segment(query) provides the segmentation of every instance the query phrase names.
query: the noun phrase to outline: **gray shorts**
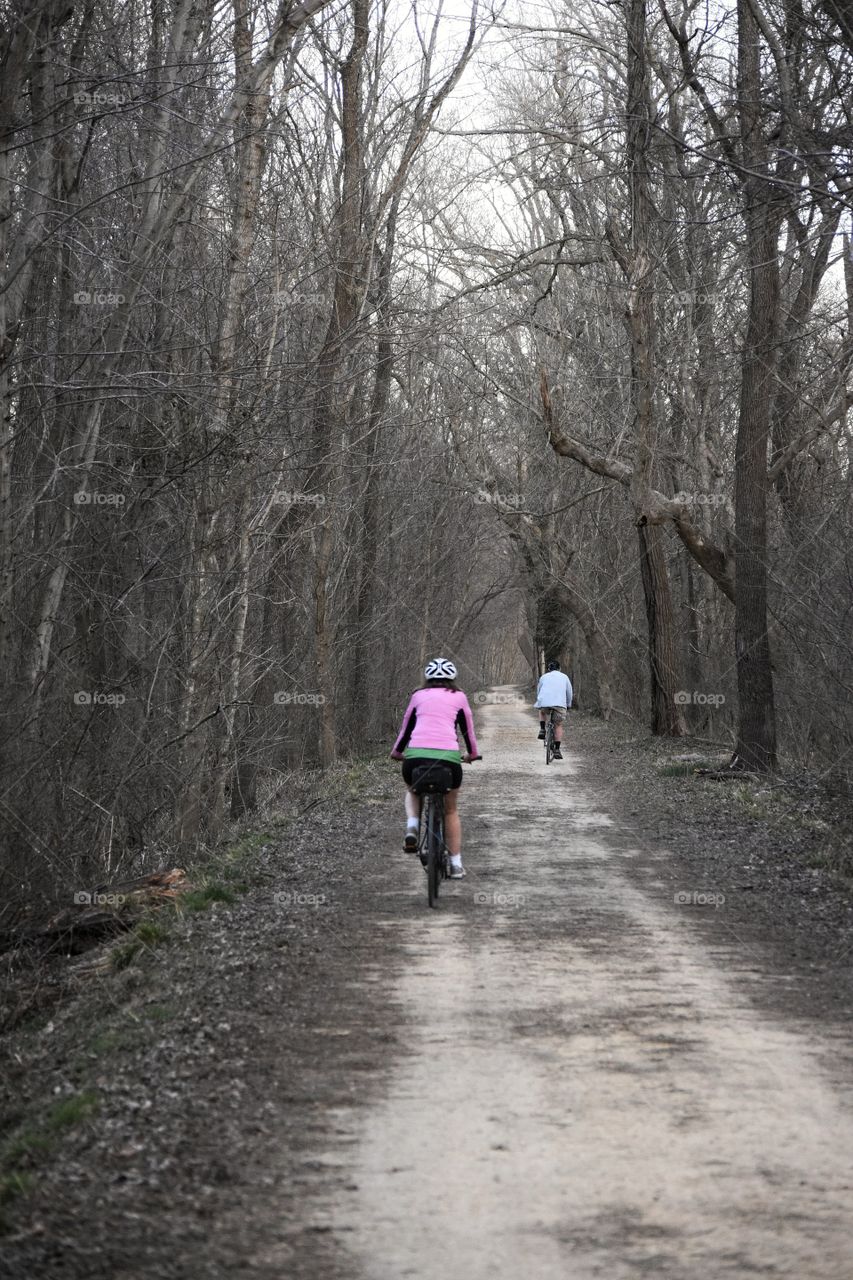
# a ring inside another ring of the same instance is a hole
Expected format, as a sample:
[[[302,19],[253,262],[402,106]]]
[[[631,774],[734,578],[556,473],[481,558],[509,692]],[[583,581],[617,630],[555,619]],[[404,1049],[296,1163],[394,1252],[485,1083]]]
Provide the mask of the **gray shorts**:
[[[546,719],[549,711],[553,713],[553,718],[555,723],[560,724],[564,722],[566,712],[566,708],[540,708],[540,713],[544,713]]]

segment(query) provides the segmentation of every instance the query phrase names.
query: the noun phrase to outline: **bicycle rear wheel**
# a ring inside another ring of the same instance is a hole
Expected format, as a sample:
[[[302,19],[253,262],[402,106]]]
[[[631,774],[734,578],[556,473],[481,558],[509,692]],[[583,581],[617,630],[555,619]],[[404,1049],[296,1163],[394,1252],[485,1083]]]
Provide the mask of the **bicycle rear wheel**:
[[[546,760],[546,766],[550,764],[553,751],[554,728],[551,716],[549,716],[546,726],[545,748]]]
[[[438,795],[429,797],[426,821],[427,855],[427,882],[429,907],[437,907],[441,880],[443,876],[443,849],[444,843],[443,796]]]

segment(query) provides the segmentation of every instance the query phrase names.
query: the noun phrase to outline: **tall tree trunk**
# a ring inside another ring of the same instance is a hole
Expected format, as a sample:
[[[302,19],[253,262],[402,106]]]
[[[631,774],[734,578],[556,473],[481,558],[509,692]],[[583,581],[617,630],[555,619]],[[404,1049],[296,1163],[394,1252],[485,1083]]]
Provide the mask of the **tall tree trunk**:
[[[681,704],[676,698],[678,691],[678,660],[675,645],[672,599],[665,557],[664,533],[660,526],[640,525],[638,529],[639,550],[648,628],[648,654],[650,674],[650,725],[653,735],[683,736],[686,730]]]
[[[198,837],[203,815],[203,784],[205,755],[210,721],[219,711],[219,705],[199,711],[210,651],[215,603],[215,564],[212,546],[220,511],[213,509],[210,493],[209,465],[202,468],[201,493],[197,496],[191,525],[186,580],[189,585],[187,608],[188,624],[184,646],[185,670],[178,716],[178,758],[177,779],[179,789],[175,804],[174,825],[175,841],[179,848],[190,848]]]
[[[768,178],[768,156],[761,130],[760,34],[748,0],[739,0],[739,100],[744,166],[744,217],[750,278],[748,320],[743,355],[740,404],[735,463],[736,600],[735,643],[739,704],[738,736],[732,765],[768,771],[776,767],[776,731],[774,695],[767,621],[767,559],[766,516],[768,481],[768,447],[773,399],[780,288],[778,264],[779,213]]]
[[[341,72],[343,169],[340,204],[337,215],[337,263],[331,314],[317,366],[313,419],[313,459],[308,486],[325,500],[314,554],[313,577],[313,652],[316,692],[320,697],[318,756],[323,767],[335,759],[334,673],[331,659],[333,619],[330,582],[336,531],[335,502],[339,451],[343,437],[349,399],[343,374],[347,357],[355,342],[357,322],[366,286],[365,250],[362,231],[363,149],[361,99],[362,69],[369,36],[369,0],[353,0],[354,40]]]
[[[633,405],[636,463],[631,485],[636,511],[647,512],[654,480],[657,438],[654,399],[655,353],[654,277],[651,244],[653,209],[649,188],[648,159],[651,128],[646,47],[646,0],[630,0],[628,15],[626,146],[631,204],[630,247],[626,252],[618,243],[615,229],[611,227],[609,238],[627,278],[628,296],[626,323],[631,345],[631,390]],[[648,524],[641,515],[638,530],[641,574],[648,626],[648,653],[651,688],[651,729],[654,734],[681,736],[687,731],[682,711],[674,696],[678,690],[678,666],[670,585],[661,526]]]
[[[375,375],[367,431],[365,459],[366,474],[359,545],[359,559],[355,617],[355,637],[351,704],[354,724],[360,717],[366,717],[363,730],[369,739],[376,731],[376,699],[369,696],[370,674],[376,663],[377,645],[372,631],[376,596],[376,576],[379,530],[380,477],[379,472],[380,444],[389,398],[394,356],[390,311],[392,270],[398,208],[400,195],[399,191],[392,200],[377,284],[377,306],[378,328]]]
[[[80,152],[70,153],[70,143],[54,141],[61,130],[59,121],[63,105],[56,86],[59,65],[63,61],[58,38],[60,28],[72,18],[73,8],[55,0],[9,21],[0,31],[0,178],[0,674],[0,682],[13,681],[16,667],[12,646],[15,582],[14,539],[21,534],[13,507],[13,473],[16,436],[14,402],[18,386],[10,373],[26,306],[40,285],[37,275],[50,282],[55,266],[55,245],[39,243],[49,239],[56,208],[66,210],[72,171]],[[32,158],[20,198],[24,206],[18,226],[13,219],[17,193],[14,181],[14,162],[22,139],[20,100],[28,83],[32,123],[28,130],[28,151]],[[46,589],[46,599],[56,606],[61,598],[68,563],[56,565]],[[43,611],[39,621],[42,644],[50,645]],[[49,310],[45,298],[40,299],[41,323],[45,323]],[[63,521],[63,548],[67,522]]]
[[[218,751],[212,777],[210,810],[213,820],[212,829],[218,833],[225,818],[227,785],[230,779],[232,787],[236,787],[239,764],[238,743],[236,727],[240,720],[239,706],[250,595],[249,591],[251,563],[249,514],[250,496],[248,485],[244,484],[237,515],[235,534],[238,540],[238,548],[235,560],[234,604],[232,625],[230,630],[227,669],[222,697],[223,734],[218,744]]]

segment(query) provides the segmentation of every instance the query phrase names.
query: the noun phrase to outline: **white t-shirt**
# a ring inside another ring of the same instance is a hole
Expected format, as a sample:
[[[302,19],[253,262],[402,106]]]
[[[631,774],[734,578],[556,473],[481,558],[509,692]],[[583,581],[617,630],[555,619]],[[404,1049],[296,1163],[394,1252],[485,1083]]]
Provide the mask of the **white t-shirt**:
[[[537,696],[535,704],[536,708],[568,708],[572,705],[573,697],[573,692],[570,680],[562,671],[554,670],[543,674],[538,681]]]

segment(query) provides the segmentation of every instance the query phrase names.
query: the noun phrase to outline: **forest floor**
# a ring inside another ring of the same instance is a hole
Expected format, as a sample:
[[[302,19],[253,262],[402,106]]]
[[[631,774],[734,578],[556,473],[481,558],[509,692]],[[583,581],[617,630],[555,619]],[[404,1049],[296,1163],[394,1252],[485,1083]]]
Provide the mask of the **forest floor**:
[[[462,803],[468,879],[445,887],[438,910],[429,911],[421,865],[401,851],[401,785],[391,761],[340,769],[318,805],[271,822],[233,852],[244,892],[150,932],[119,966],[92,973],[90,956],[63,962],[80,973],[61,1002],[14,1028],[0,1052],[4,1213],[0,1275],[15,1280],[182,1280],[254,1275],[272,1280],[620,1280],[645,1275],[682,1280],[759,1276],[846,1280],[853,1274],[853,974],[853,890],[849,812],[815,790],[699,780],[686,770],[714,755],[700,742],[663,743],[577,714],[568,718],[565,760],[546,768],[531,712],[497,690],[495,703],[477,709],[484,762],[466,769]]]

